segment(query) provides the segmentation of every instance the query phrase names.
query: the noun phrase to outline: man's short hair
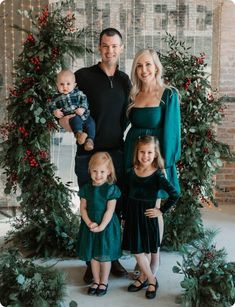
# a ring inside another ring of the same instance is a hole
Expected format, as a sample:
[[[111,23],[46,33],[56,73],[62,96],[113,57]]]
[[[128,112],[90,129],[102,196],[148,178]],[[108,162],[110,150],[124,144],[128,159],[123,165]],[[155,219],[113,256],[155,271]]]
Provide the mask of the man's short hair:
[[[121,34],[117,29],[113,28],[109,27],[111,28],[107,28],[101,31],[103,32],[100,33],[99,42],[101,45],[101,42],[103,35],[111,36],[118,35],[120,38],[122,42],[122,36]]]

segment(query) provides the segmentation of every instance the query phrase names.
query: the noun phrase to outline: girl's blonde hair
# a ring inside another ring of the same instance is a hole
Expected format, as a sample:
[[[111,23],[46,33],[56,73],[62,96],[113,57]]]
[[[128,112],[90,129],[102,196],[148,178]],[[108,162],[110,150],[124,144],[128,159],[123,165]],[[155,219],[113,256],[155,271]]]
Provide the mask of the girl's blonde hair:
[[[98,165],[103,165],[104,163],[107,167],[110,173],[108,176],[107,181],[110,184],[114,183],[116,180],[116,176],[114,167],[112,159],[109,153],[107,152],[98,152],[94,154],[93,154],[89,162],[88,167],[88,171],[90,172],[92,168],[93,168]]]
[[[139,160],[138,159],[138,151],[141,145],[152,144],[154,144],[155,153],[155,157],[152,164],[153,164],[154,167],[158,169],[164,169],[164,161],[161,155],[159,142],[157,138],[153,136],[148,135],[144,135],[144,136],[139,137],[136,142],[134,151],[133,162],[134,166],[139,166],[140,164]]]
[[[135,103],[134,103],[136,96],[137,96],[141,89],[141,82],[138,77],[137,74],[137,64],[139,60],[140,56],[144,55],[143,54],[150,54],[156,67],[156,83],[159,87],[164,85],[162,77],[163,73],[163,68],[157,53],[154,49],[149,48],[143,49],[142,49],[137,52],[133,61],[131,72],[131,76],[132,86],[129,97],[131,102],[128,107],[127,112],[128,113]]]

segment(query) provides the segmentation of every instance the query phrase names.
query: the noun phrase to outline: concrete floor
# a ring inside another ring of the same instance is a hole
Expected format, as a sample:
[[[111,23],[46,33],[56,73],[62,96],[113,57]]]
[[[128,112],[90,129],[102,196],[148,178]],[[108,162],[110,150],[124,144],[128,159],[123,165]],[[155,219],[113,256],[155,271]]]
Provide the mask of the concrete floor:
[[[72,300],[76,301],[79,307],[109,307],[113,306],[118,307],[141,307],[145,306],[152,307],[169,307],[180,306],[175,303],[176,296],[181,292],[180,282],[184,277],[172,272],[172,267],[176,264],[176,260],[181,262],[181,257],[178,253],[174,252],[169,253],[165,252],[161,252],[161,262],[158,274],[158,278],[160,286],[156,298],[152,300],[145,299],[145,289],[135,293],[131,293],[127,292],[127,287],[132,281],[131,277],[135,263],[134,258],[121,259],[121,262],[130,274],[130,278],[116,278],[110,275],[109,288],[107,294],[102,297],[93,297],[86,294],[87,288],[82,279],[85,269],[84,262],[76,259],[69,259],[57,262],[56,267],[66,273],[67,283],[67,295],[62,305],[64,307],[69,307],[69,302]],[[217,248],[225,247],[228,254],[227,261],[235,261],[235,246],[234,242],[235,224],[235,205],[233,206],[224,206],[221,208],[205,208],[201,210],[205,228],[206,227],[221,229],[215,240]],[[6,232],[10,229],[9,221],[3,218],[0,222],[0,236],[1,242]],[[58,259],[52,259],[45,263],[49,265],[59,260]]]

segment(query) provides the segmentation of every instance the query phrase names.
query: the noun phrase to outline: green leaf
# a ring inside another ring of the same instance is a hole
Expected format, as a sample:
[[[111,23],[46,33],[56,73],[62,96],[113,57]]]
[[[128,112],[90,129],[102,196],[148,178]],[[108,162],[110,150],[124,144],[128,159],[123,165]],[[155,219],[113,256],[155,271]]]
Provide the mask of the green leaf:
[[[72,300],[69,304],[69,307],[76,307],[79,305],[75,302],[77,301]]]
[[[181,270],[179,267],[175,266],[174,265],[172,269],[173,273],[179,273]]]
[[[25,281],[25,277],[21,274],[19,275],[18,275],[16,279],[19,284],[23,285]]]

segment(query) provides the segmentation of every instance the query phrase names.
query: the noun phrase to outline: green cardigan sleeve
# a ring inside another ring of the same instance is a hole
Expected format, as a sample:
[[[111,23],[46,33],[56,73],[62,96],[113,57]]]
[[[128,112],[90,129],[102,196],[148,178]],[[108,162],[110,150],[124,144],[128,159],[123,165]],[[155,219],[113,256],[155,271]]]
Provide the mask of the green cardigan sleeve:
[[[163,132],[162,145],[163,155],[165,162],[165,168],[171,167],[173,165],[180,159],[181,151],[181,127],[180,106],[179,97],[178,93],[176,89],[173,88],[168,90],[165,103],[165,114]]]

